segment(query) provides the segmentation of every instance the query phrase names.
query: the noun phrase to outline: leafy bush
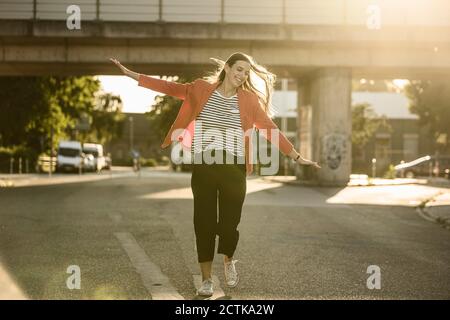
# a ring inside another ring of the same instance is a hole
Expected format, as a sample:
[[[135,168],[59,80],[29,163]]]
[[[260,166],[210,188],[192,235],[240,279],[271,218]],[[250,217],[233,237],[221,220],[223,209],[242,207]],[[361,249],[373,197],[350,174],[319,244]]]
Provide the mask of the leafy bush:
[[[396,171],[394,165],[390,164],[388,169],[384,175],[384,178],[389,179],[395,179],[396,177]]]
[[[147,159],[143,158],[142,157],[140,161],[141,165],[141,166],[146,167],[154,167],[158,165],[157,161],[155,159],[151,158]]]
[[[168,156],[162,156],[159,162],[162,165],[168,165],[170,164],[170,160]]]

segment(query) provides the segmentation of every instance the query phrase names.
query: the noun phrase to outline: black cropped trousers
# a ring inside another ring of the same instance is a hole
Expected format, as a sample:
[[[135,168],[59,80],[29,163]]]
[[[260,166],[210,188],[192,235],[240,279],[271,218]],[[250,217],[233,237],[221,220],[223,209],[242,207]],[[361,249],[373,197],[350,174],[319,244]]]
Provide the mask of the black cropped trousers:
[[[193,192],[194,202],[194,214],[193,218],[198,257],[198,262],[205,262],[212,261],[214,257],[215,245],[217,235],[219,240],[217,252],[232,257],[236,249],[239,238],[239,232],[237,228],[241,218],[241,214],[246,192],[246,169],[245,164],[238,164],[236,162],[232,164],[194,164],[191,179],[191,187]]]

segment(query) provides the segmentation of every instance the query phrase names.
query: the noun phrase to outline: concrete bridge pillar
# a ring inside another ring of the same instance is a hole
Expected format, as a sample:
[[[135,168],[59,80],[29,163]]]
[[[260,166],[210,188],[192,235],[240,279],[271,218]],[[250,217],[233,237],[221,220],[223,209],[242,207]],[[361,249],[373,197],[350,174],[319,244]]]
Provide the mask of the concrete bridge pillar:
[[[323,169],[317,170],[303,166],[298,169],[297,175],[300,179],[313,181],[324,186],[344,186],[348,183],[351,170],[351,68],[321,68],[304,78],[298,80],[298,119],[299,149],[302,155],[319,162]]]

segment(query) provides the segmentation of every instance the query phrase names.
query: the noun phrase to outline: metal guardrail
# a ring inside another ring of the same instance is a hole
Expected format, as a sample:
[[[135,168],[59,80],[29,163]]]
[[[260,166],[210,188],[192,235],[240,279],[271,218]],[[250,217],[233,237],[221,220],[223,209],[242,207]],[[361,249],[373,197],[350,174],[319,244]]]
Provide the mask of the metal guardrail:
[[[428,155],[417,159],[410,162],[402,163],[398,165],[394,166],[395,170],[401,170],[409,168],[417,165],[427,161],[431,159],[432,158]]]
[[[9,160],[9,173],[12,174],[16,172],[16,169],[18,174],[27,173],[29,173],[29,160],[28,158],[18,157],[17,158],[11,157]]]
[[[326,25],[365,25],[371,9],[379,8],[383,25],[432,26],[450,26],[450,1],[444,0],[408,0],[393,0],[378,2],[355,0],[277,0],[260,0],[256,3],[252,0],[127,0],[0,0],[0,19],[64,20],[68,15],[65,10],[71,5],[78,5],[81,9],[83,20],[98,21],[170,22],[187,22],[236,23]]]

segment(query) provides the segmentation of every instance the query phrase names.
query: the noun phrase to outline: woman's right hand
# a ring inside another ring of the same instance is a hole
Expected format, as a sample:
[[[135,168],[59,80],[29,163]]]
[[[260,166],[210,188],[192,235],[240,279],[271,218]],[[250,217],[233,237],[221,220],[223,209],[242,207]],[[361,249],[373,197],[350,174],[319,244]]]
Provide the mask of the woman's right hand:
[[[118,60],[114,58],[110,58],[110,61],[114,63],[117,67],[119,67],[122,72],[124,75],[136,80],[137,81],[139,81],[140,74],[130,70],[123,66]]]
[[[122,72],[123,74],[127,75],[127,73],[128,69],[123,66],[118,60],[114,58],[110,58],[110,61],[114,63]]]

